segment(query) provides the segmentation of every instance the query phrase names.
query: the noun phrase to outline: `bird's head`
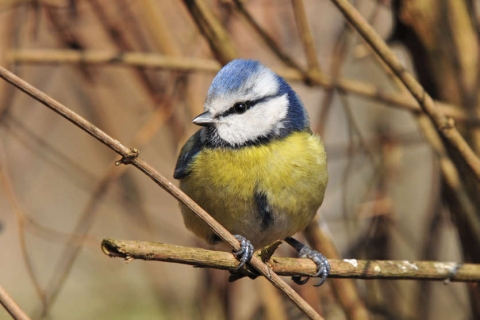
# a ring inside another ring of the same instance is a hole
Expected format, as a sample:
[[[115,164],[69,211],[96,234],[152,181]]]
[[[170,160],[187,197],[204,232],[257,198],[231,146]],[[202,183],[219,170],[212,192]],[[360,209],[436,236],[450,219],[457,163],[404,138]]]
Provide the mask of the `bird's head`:
[[[285,80],[257,61],[251,60],[233,60],[222,68],[215,77],[209,89],[204,107],[206,111],[194,119],[193,123],[204,127],[201,133],[201,138],[206,145],[212,147],[225,147],[234,148],[266,142],[272,139],[283,138],[292,132],[306,130],[309,126],[308,116],[299,98]]]

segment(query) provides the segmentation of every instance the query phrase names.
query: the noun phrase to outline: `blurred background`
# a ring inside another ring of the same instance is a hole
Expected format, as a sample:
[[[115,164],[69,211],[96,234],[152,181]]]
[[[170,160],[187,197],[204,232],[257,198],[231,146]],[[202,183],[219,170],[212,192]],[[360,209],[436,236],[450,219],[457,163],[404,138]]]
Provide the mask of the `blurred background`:
[[[321,252],[331,252],[333,244],[341,258],[480,262],[480,235],[473,232],[472,220],[479,224],[480,200],[477,182],[455,151],[443,146],[438,135],[409,94],[346,21],[329,0],[169,0],[0,0],[0,64],[73,110],[127,146],[139,148],[141,156],[171,180],[179,148],[197,128],[190,121],[201,112],[210,81],[222,65],[237,57],[257,59],[286,78],[298,93],[309,111],[312,129],[323,137],[327,150],[330,180],[318,220],[309,228],[322,234]],[[302,319],[307,318],[264,279],[243,279],[229,285],[227,272],[201,269],[166,263],[110,259],[99,250],[102,238],[134,239],[190,246],[205,246],[184,228],[177,202],[134,167],[113,165],[120,157],[70,123],[2,80],[0,84],[0,283],[33,319]],[[448,115],[454,118],[459,129],[476,152],[480,151],[478,90],[479,84],[479,0],[353,0],[353,4],[386,41]],[[318,289],[309,284],[295,288],[327,319],[480,319],[480,288],[471,284],[417,281],[357,280],[330,280]],[[294,252],[283,245],[277,254],[294,256]],[[1,308],[0,319],[9,319],[9,315]],[[450,158],[456,166],[441,165]]]

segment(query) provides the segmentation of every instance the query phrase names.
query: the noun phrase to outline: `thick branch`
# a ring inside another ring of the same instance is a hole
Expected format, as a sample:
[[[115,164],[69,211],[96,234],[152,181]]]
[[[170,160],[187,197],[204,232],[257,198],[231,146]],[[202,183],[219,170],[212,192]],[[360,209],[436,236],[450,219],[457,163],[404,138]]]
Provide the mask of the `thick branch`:
[[[343,260],[329,260],[332,267],[330,277],[335,278],[416,280],[431,280],[463,282],[480,282],[480,264],[460,264],[452,262],[408,261],[390,261],[368,260],[345,259]],[[168,244],[139,241],[104,239],[102,243],[102,249],[107,256],[123,258],[129,261],[135,259],[160,261],[191,265],[196,267],[221,269],[233,271],[238,266],[238,262],[231,253],[226,252],[179,246]],[[311,259],[297,258],[282,258],[274,256],[267,262],[271,269],[279,275],[288,276],[298,275],[309,276],[316,273],[316,266]],[[248,274],[252,270],[245,269]]]
[[[236,238],[176,186],[160,174],[144,160],[138,157],[138,151],[134,149],[130,149],[125,146],[115,139],[111,137],[88,121],[20,78],[15,75],[4,68],[0,66],[0,77],[13,85],[25,93],[76,125],[119,154],[123,158],[117,163],[131,164],[143,172],[162,188],[175,198],[183,203],[196,214],[201,219],[223,240],[230,245],[235,250],[239,250],[240,244]],[[276,287],[284,292],[291,301],[311,319],[324,319],[293,290],[286,282],[273,272],[257,257],[253,257],[249,264],[253,267]]]

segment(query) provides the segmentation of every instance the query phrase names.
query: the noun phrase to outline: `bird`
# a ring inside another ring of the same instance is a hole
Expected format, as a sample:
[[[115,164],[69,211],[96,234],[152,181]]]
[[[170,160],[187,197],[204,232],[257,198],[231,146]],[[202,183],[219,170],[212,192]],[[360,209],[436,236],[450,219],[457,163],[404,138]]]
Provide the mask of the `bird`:
[[[329,262],[323,255],[292,238],[294,234],[304,230],[314,217],[323,201],[328,179],[326,153],[320,137],[312,133],[307,112],[297,94],[283,78],[256,60],[235,59],[226,64],[215,76],[207,93],[203,112],[192,120],[200,129],[190,137],[181,149],[174,172],[174,178],[179,180],[180,189],[211,215],[240,241],[241,247],[234,254],[240,262],[237,270],[250,260],[255,250],[269,245],[279,240],[284,240],[299,251],[299,257],[311,258],[317,265],[317,276],[321,276],[320,286],[331,272]],[[184,205],[180,204],[185,226],[197,236],[205,240],[208,244],[219,247],[226,245],[206,224]],[[307,281],[297,276],[292,279],[301,285]]]

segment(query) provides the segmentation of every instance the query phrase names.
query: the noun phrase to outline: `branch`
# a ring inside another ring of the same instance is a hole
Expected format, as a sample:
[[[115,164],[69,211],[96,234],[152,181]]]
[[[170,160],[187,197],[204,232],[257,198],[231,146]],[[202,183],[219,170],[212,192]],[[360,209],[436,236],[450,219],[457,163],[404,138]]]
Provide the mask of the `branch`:
[[[362,260],[350,259],[336,260],[330,259],[331,271],[329,278],[349,278],[370,280],[375,279],[418,280],[433,280],[453,282],[480,282],[480,264],[460,264],[452,262],[417,261],[400,261]],[[150,261],[162,261],[190,265],[203,268],[213,268],[234,271],[239,263],[232,254],[228,252],[216,251],[197,248],[185,247],[168,244],[126,240],[104,239],[102,243],[102,249],[106,255],[111,257],[122,258],[129,262],[135,259]],[[316,272],[316,265],[312,260],[304,258],[282,258],[274,256],[268,262],[269,267],[278,275],[287,276],[299,275],[304,276],[310,276]],[[243,269],[248,275],[252,272],[248,267]]]
[[[303,72],[299,64],[294,60],[287,54],[281,50],[281,46],[277,44],[257,22],[246,8],[243,1],[238,0],[234,0],[235,5],[238,12],[241,16],[254,30],[260,37],[263,41],[280,60],[286,65],[298,71],[302,72],[302,79],[308,77],[307,73]]]
[[[310,29],[308,22],[305,6],[303,0],[292,0],[292,5],[299,34],[299,36],[302,42],[307,61],[308,67],[308,72],[316,73],[320,73],[320,66],[317,57],[317,53],[315,47],[313,36]]]
[[[209,59],[171,57],[152,53],[130,52],[112,52],[104,50],[87,50],[43,49],[29,49],[25,50],[10,50],[7,58],[14,63],[58,64],[62,63],[130,66],[157,69],[165,69],[186,72],[208,72],[215,73],[220,70],[221,64],[215,60]],[[384,103],[386,106],[404,109],[418,114],[422,112],[416,101],[401,94],[391,94],[374,85],[362,82],[344,78],[336,80],[324,74],[311,74],[308,83],[330,89],[335,89],[354,94]],[[456,106],[436,101],[437,106],[448,116],[458,121],[467,122],[473,125],[480,125],[480,119],[467,116],[462,109]],[[274,68],[273,70],[287,80],[294,81],[305,81],[304,75],[299,71],[293,68]]]
[[[30,320],[30,318],[18,305],[11,297],[3,288],[4,287],[0,286],[0,303],[12,317],[13,319],[20,320]]]
[[[221,23],[208,6],[203,0],[185,0],[183,1],[200,31],[207,40],[212,51],[215,56],[223,65],[238,57],[238,53],[232,40],[227,32],[223,27]]]
[[[26,235],[26,226],[29,221],[25,210],[17,196],[11,179],[7,165],[7,159],[3,143],[0,143],[0,184],[4,190],[4,194],[12,209],[15,214],[18,226],[17,229],[20,248],[21,252],[26,268],[27,273],[31,281],[37,295],[41,302],[42,309],[45,309],[46,305],[46,298],[45,293],[41,286],[39,279],[35,273],[31,256],[28,255]]]
[[[74,124],[123,157],[118,163],[131,164],[147,175],[158,185],[175,198],[183,203],[196,214],[201,219],[223,240],[227,243],[235,250],[239,250],[240,244],[238,240],[176,186],[160,174],[150,165],[144,160],[138,157],[138,150],[128,148],[115,139],[111,137],[88,121],[20,78],[15,75],[4,68],[0,66],[0,77]],[[291,301],[311,319],[324,319],[293,290],[285,281],[272,271],[257,257],[253,257],[249,264],[253,267],[276,287],[284,292]]]
[[[44,49],[30,49],[25,50],[10,50],[6,57],[12,62],[50,64],[67,63],[82,64],[102,64],[132,66],[150,68],[169,69],[179,71],[200,71],[216,73],[220,70],[221,64],[215,60],[197,58],[191,59],[168,56],[152,53],[134,52],[99,50]]]
[[[453,119],[447,117],[443,111],[435,105],[434,101],[415,78],[412,74],[407,71],[402,63],[384,41],[352,5],[346,0],[331,0],[338,7],[345,17],[372,48],[397,76],[418,102],[423,110],[430,118],[442,134],[459,153],[463,158],[476,177],[477,181],[480,181],[480,160],[464,139],[456,128]]]

